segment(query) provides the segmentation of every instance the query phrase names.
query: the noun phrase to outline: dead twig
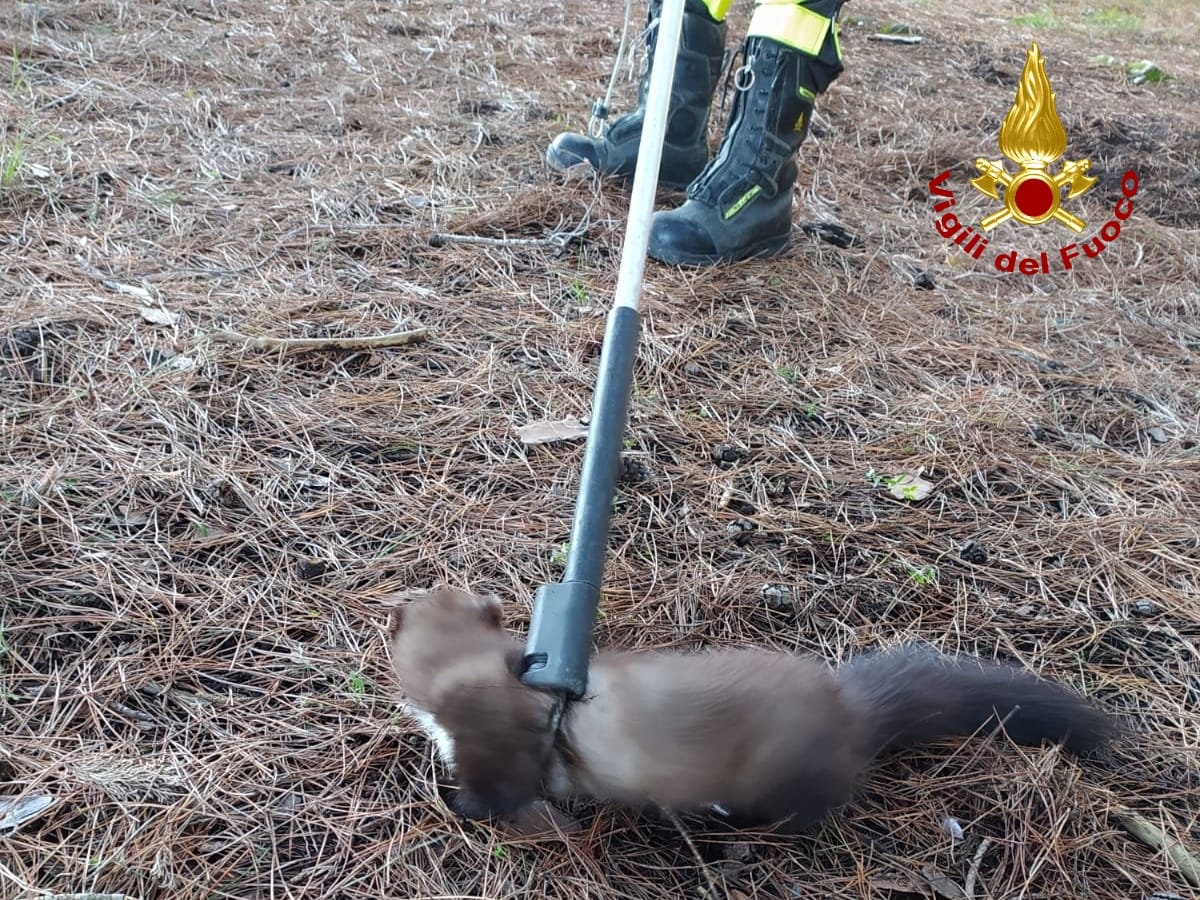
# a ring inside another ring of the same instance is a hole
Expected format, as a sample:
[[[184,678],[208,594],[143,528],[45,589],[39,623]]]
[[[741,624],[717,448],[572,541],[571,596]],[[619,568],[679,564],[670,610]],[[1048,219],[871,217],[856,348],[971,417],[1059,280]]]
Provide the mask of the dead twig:
[[[916,35],[877,33],[868,36],[868,40],[872,41],[911,45],[919,44],[923,41],[923,37]]]
[[[578,236],[575,232],[553,234],[544,238],[497,238],[478,235],[443,233],[434,233],[429,236],[429,246],[438,247],[451,243],[470,244],[479,244],[491,246],[510,247],[546,247],[563,248],[572,237]]]
[[[973,900],[975,883],[978,876],[979,868],[983,857],[992,844],[991,838],[983,838],[980,843],[973,856],[969,870],[964,883],[964,892],[968,900]]]
[[[715,900],[723,897],[728,898],[728,893],[719,886],[711,870],[704,860],[679,817],[672,811],[664,807],[661,811],[677,830],[701,871],[707,883],[710,899]]]
[[[588,212],[580,223],[570,230],[563,230],[561,225],[543,238],[529,238],[491,237],[479,235],[435,232],[429,235],[428,242],[431,247],[438,247],[449,243],[472,244],[506,247],[548,247],[562,250],[572,241],[584,235],[590,224],[590,206]]]
[[[1176,867],[1184,878],[1193,886],[1200,887],[1200,861],[1182,843],[1171,840],[1163,830],[1132,810],[1122,809],[1117,811],[1118,819],[1127,832],[1140,842],[1153,849],[1163,851],[1167,857]]]
[[[291,352],[306,350],[366,350],[408,345],[425,339],[429,333],[425,327],[411,330],[369,337],[281,338],[265,336],[253,336],[229,329],[217,329],[209,332],[209,336],[215,340],[231,343],[240,343],[251,349]]]

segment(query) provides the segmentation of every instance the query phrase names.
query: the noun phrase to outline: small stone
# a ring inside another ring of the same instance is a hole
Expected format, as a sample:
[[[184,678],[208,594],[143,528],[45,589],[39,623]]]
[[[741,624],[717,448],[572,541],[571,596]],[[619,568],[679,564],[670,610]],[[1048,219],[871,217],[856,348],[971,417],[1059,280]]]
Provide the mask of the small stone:
[[[328,566],[324,561],[308,559],[301,561],[298,565],[298,575],[301,580],[305,581],[309,581],[317,579],[321,577],[326,573]]]
[[[696,376],[702,374],[703,370],[696,362],[687,362],[684,366],[685,373],[689,375]]]
[[[166,326],[173,326],[179,323],[180,317],[180,313],[157,307],[140,307],[139,311],[143,320],[150,324]],[[145,291],[144,289],[138,288],[137,290]]]
[[[728,501],[726,508],[743,516],[750,516],[756,514],[757,510],[753,504],[744,500],[733,498]]]
[[[765,584],[760,589],[760,596],[767,607],[777,610],[792,610],[795,606],[795,599],[792,590],[785,585],[775,584]]]
[[[1162,428],[1155,426],[1146,430],[1146,434],[1153,442],[1161,444],[1166,442],[1167,438],[1166,434]]]
[[[624,483],[639,483],[648,481],[652,479],[651,469],[645,460],[637,456],[627,454],[621,456],[621,467],[619,473],[619,480]]]
[[[988,553],[985,547],[975,540],[968,540],[959,549],[960,558],[969,563],[979,565],[986,564],[988,560]]]
[[[741,534],[751,532],[757,530],[758,525],[744,518],[738,518],[727,525],[725,530],[732,534]]]
[[[715,446],[710,454],[714,462],[721,463],[734,463],[746,458],[748,454],[746,451],[732,444],[724,443]]]
[[[1144,617],[1156,614],[1158,611],[1157,605],[1151,600],[1141,599],[1130,604],[1130,611],[1135,615]]]

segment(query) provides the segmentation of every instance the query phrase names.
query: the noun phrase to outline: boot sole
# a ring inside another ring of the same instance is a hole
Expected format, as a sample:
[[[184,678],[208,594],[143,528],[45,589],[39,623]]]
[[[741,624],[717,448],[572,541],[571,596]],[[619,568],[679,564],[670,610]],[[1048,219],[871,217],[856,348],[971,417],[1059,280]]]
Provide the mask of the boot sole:
[[[680,266],[710,266],[721,263],[730,263],[774,257],[781,254],[789,246],[790,234],[782,237],[775,237],[762,240],[751,246],[748,251],[735,256],[719,254],[704,254],[682,253],[655,255],[652,250],[649,256],[662,264]]]

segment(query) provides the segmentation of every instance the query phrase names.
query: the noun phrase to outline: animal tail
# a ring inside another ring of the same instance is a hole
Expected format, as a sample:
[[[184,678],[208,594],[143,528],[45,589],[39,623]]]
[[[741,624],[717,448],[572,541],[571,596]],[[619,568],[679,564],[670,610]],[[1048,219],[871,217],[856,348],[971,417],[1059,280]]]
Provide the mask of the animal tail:
[[[1035,745],[1045,741],[1063,742],[1071,752],[1082,755],[1097,750],[1118,734],[1116,720],[1060,684],[1041,679],[1030,672],[1007,665],[988,663],[970,656],[948,656],[912,645],[867,653],[838,668],[838,679],[852,701],[861,707],[870,730],[871,748],[877,753],[888,749],[909,747],[946,738],[965,737],[1003,723],[1003,730],[1018,744]]]

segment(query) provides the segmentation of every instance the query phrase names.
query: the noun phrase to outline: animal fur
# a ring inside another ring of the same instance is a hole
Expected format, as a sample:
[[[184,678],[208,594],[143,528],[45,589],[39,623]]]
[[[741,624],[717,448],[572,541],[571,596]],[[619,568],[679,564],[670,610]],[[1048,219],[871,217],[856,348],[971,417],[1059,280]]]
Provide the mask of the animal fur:
[[[1116,733],[1114,720],[1065,688],[1012,667],[907,646],[863,655],[834,671],[815,659],[761,650],[731,649],[694,653],[601,651],[590,663],[588,696],[567,707],[557,736],[552,725],[554,698],[520,683],[523,646],[502,630],[499,599],[440,587],[419,596],[393,616],[389,628],[392,661],[411,713],[431,736],[459,786],[455,809],[468,818],[515,815],[539,796],[583,796],[640,808],[655,807],[679,813],[717,810],[738,826],[783,823],[793,830],[813,823],[850,798],[864,769],[881,751],[976,733],[1001,724],[1011,739],[1023,745],[1057,740],[1079,755],[1097,750]]]

